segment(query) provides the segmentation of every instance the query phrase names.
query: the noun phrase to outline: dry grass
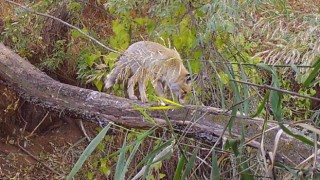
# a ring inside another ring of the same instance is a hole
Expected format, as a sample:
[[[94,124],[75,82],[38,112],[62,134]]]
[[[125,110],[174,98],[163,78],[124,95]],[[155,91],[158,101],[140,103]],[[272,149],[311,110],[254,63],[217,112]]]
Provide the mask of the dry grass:
[[[263,58],[263,62],[269,64],[292,64],[311,65],[316,57],[320,55],[320,24],[319,20],[320,16],[317,12],[319,9],[320,2],[315,3],[314,1],[310,2],[300,1],[292,1],[284,7],[276,7],[271,4],[266,4],[264,9],[254,16],[253,33],[249,39],[262,43],[255,55]]]

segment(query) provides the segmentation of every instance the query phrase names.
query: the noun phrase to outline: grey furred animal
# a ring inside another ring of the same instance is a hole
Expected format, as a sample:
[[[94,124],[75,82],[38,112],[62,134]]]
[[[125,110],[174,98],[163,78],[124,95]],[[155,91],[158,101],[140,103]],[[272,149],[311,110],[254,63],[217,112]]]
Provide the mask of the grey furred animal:
[[[138,84],[141,102],[148,102],[146,91],[146,85],[149,79],[150,80],[154,88],[157,95],[161,97],[165,97],[165,90],[168,86],[172,94],[174,94],[178,99],[180,103],[184,103],[185,96],[191,91],[191,78],[189,73],[183,64],[183,62],[179,54],[176,50],[168,48],[158,43],[147,41],[141,41],[133,44],[128,48],[115,64],[114,69],[106,77],[104,91],[120,81],[128,81],[127,90],[129,98],[134,100],[138,99],[134,92],[134,88],[137,82]]]

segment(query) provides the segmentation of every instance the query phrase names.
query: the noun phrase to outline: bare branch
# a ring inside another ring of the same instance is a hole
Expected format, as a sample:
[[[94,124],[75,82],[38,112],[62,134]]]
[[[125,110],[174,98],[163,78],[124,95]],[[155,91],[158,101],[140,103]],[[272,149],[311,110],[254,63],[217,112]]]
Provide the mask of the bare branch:
[[[320,99],[315,97],[307,96],[291,91],[281,89],[277,88],[267,85],[260,85],[248,82],[237,80],[231,79],[231,81],[237,82],[242,84],[246,84],[252,86],[259,87],[265,89],[269,89],[280,92],[287,94],[289,94],[300,97],[306,98],[317,101],[320,101]]]
[[[16,6],[18,6],[28,12],[29,12],[42,16],[50,18],[60,22],[61,23],[65,25],[78,31],[85,36],[91,40],[107,50],[121,55],[122,53],[119,52],[113,49],[106,46],[100,42],[96,39],[84,32],[79,28],[64,21],[56,17],[43,13],[38,12],[34,10],[22,5],[22,4],[17,3],[10,0],[4,0],[7,2]]]

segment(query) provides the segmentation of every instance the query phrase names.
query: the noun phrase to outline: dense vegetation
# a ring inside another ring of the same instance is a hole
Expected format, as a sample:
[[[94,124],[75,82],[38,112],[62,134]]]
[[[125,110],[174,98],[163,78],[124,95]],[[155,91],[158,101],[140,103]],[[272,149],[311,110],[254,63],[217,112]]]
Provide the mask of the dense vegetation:
[[[319,4],[309,1],[293,1],[281,0],[277,1],[243,0],[190,1],[186,0],[176,1],[146,1],[92,0],[88,1],[76,0],[59,1],[45,0],[43,1],[22,1],[22,3],[36,11],[52,15],[72,24],[110,48],[122,52],[132,43],[142,40],[150,40],[177,49],[195,80],[193,92],[188,97],[189,104],[217,107],[250,117],[262,117],[266,121],[276,120],[283,131],[307,144],[313,144],[319,140],[319,132],[309,127],[319,128],[320,101],[308,99],[309,96],[320,97],[319,83],[320,57],[320,37]],[[243,139],[229,139],[223,148],[212,152],[200,171],[199,164],[208,151],[200,151],[200,145],[185,137],[165,134],[160,138],[153,137],[155,130],[131,132],[124,128],[118,127],[124,134],[123,147],[106,156],[107,144],[100,143],[107,128],[102,130],[90,147],[97,145],[98,151],[91,160],[92,167],[88,167],[80,173],[90,179],[104,176],[118,179],[132,177],[145,165],[146,170],[143,176],[153,179],[169,178],[182,179],[188,177],[192,179],[215,178],[235,178],[252,179],[263,176],[267,170],[264,165],[258,158],[247,161],[248,151]],[[60,81],[102,91],[104,77],[113,67],[119,55],[100,46],[77,30],[70,28],[47,17],[22,10],[5,2],[0,3],[7,7],[3,12],[3,29],[1,33],[0,40],[17,51],[20,55]],[[134,168],[130,164],[145,139],[153,147]],[[313,140],[293,133],[284,126],[283,123],[303,122],[306,126],[300,127],[303,132],[308,131]],[[297,177],[298,173],[293,166],[279,164],[274,175],[281,178],[288,173]],[[165,159],[172,160],[172,175],[166,174],[160,170]],[[319,170],[304,169],[305,177],[319,177]],[[111,92],[119,96],[124,96],[123,85],[116,85]],[[157,100],[151,86],[148,90],[149,99]],[[111,143],[113,138],[105,135],[104,141]],[[228,129],[232,130],[234,118],[231,117]],[[293,96],[292,92],[297,92],[303,96]],[[197,147],[181,145],[190,143]],[[157,163],[152,162],[158,157]],[[129,167],[135,171],[128,171]],[[243,137],[246,132],[242,130]],[[233,166],[233,170],[227,169]]]

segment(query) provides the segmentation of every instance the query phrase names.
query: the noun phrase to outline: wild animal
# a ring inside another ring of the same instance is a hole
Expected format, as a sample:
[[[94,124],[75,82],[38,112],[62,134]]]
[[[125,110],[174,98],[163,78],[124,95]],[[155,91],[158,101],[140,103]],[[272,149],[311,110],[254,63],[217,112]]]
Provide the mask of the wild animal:
[[[184,103],[185,96],[192,90],[190,74],[183,64],[183,60],[181,59],[180,55],[175,49],[171,49],[157,43],[148,41],[141,41],[133,44],[128,48],[115,64],[114,69],[106,77],[104,90],[108,89],[121,81],[127,81],[127,91],[129,98],[134,100],[138,99],[134,92],[134,86],[138,83],[141,102],[149,102],[146,93],[146,83],[150,80],[154,88],[157,95],[161,97],[165,97],[165,91],[168,86],[172,95],[174,94],[178,99],[180,103]]]

